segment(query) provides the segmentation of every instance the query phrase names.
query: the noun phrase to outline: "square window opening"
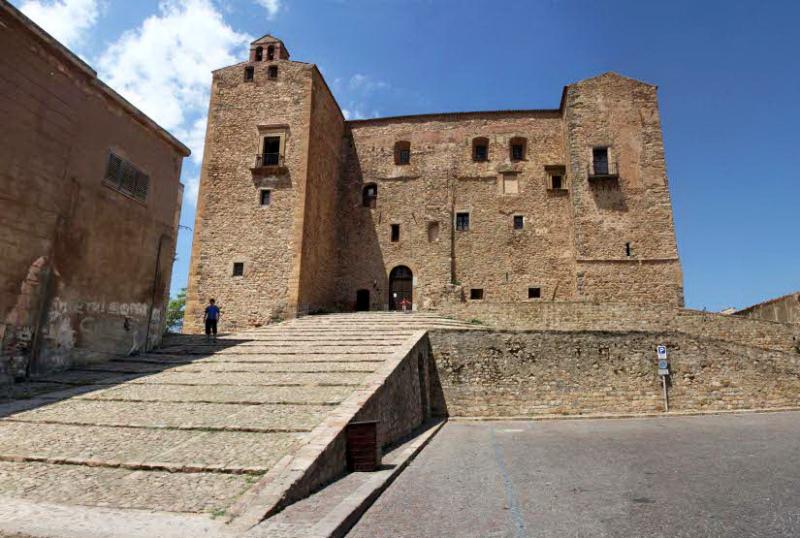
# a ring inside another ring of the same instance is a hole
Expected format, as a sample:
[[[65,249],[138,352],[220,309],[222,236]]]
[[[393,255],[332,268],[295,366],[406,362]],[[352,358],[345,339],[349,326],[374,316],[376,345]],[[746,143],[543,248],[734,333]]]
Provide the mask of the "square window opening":
[[[513,228],[516,230],[520,230],[524,228],[524,216],[520,215],[515,215],[513,218]]]
[[[531,299],[536,299],[541,298],[541,288],[539,287],[532,287],[528,288],[528,298]]]
[[[465,212],[461,212],[456,214],[456,231],[468,231],[470,226],[470,217],[469,213]]]
[[[470,299],[473,300],[483,300],[484,296],[484,290],[481,288],[472,288],[474,289],[470,289]]]
[[[234,261],[233,266],[232,276],[243,276],[244,270],[244,263],[242,262],[235,262]]]

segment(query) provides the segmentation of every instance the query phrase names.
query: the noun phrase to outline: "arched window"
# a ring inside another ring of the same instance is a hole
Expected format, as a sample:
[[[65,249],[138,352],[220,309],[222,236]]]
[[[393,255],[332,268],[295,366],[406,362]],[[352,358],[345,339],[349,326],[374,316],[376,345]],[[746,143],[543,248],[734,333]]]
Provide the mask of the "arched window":
[[[273,45],[269,45],[267,49],[267,60],[271,61],[274,60],[274,54],[275,48]]]
[[[374,183],[369,183],[363,187],[362,194],[362,203],[363,207],[375,208],[378,194],[378,186]]]
[[[489,142],[488,138],[482,137],[477,137],[473,139],[472,146],[472,156],[474,161],[479,162],[488,161],[488,156]]]
[[[515,137],[510,140],[509,146],[510,158],[511,161],[521,161],[526,159],[527,149],[527,142],[526,138],[522,137]]]
[[[399,141],[395,143],[394,154],[395,165],[408,165],[410,162],[410,142],[406,141]]]
[[[255,61],[262,61],[263,59],[263,48],[259,46],[255,50]]]

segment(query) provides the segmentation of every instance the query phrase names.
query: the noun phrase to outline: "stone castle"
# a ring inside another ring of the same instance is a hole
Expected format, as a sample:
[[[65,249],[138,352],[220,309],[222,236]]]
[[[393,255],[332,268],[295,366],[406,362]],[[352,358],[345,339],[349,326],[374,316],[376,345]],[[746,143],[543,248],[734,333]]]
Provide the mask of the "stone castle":
[[[214,71],[188,291],[186,329],[198,331],[204,305],[211,296],[223,305],[224,330],[256,326],[304,312],[397,309],[406,304],[417,311],[475,303],[584,302],[656,303],[683,306],[682,274],[676,243],[655,86],[608,72],[564,87],[559,108],[428,114],[347,121],[316,65],[291,60],[283,42],[268,35],[252,42],[249,61]]]

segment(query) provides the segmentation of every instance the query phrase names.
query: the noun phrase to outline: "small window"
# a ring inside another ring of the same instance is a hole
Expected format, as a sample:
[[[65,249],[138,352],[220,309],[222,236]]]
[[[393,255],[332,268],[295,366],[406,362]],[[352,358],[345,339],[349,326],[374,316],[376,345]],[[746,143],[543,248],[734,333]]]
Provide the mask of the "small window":
[[[267,49],[267,59],[270,61],[274,60],[274,56],[275,48],[273,45],[269,45]]]
[[[438,221],[428,222],[428,230],[427,228],[428,236],[428,242],[434,242],[439,240],[439,236],[440,226]]]
[[[470,217],[469,213],[465,212],[461,212],[456,214],[456,231],[468,231],[470,224]]]
[[[566,189],[565,181],[566,169],[563,165],[554,165],[552,166],[546,166],[545,169],[547,174],[548,180],[547,188],[551,190],[562,190]]]
[[[274,65],[268,67],[268,78],[272,80],[274,80],[278,78],[278,67]]]
[[[263,48],[259,46],[255,50],[255,61],[262,61],[263,59]]]
[[[398,224],[392,224],[391,227],[391,241],[394,242],[398,242],[400,238],[400,225]]]
[[[377,197],[378,189],[376,184],[372,183],[365,186],[362,191],[362,203],[363,207],[375,208],[376,206]]]
[[[244,77],[244,81],[249,82],[253,81],[254,79],[254,67],[250,66],[246,67],[245,66]]]
[[[515,137],[511,139],[509,149],[510,147],[510,161],[523,161],[526,157],[526,139],[521,137]]]
[[[532,287],[528,288],[528,298],[530,299],[534,299],[541,298],[541,288],[539,287]]]
[[[473,160],[477,162],[482,162],[488,160],[488,139],[483,137],[480,137],[473,139]]]
[[[484,290],[481,288],[474,288],[470,290],[470,299],[473,300],[483,300],[484,296]]]
[[[235,276],[243,276],[244,268],[244,263],[242,262],[234,262],[233,265],[233,270],[232,275]]]
[[[260,205],[262,206],[266,206],[270,205],[271,199],[271,191],[269,190],[261,190],[260,193]]]
[[[408,165],[410,162],[410,142],[406,141],[399,141],[395,143],[395,165]]]
[[[263,138],[263,143],[262,166],[275,166],[280,164],[280,156],[281,136],[267,136]]]
[[[513,216],[513,228],[516,230],[520,230],[524,228],[524,216],[520,215],[517,215]]]
[[[625,248],[626,256],[632,256],[632,247],[630,242],[626,242],[625,244]]]

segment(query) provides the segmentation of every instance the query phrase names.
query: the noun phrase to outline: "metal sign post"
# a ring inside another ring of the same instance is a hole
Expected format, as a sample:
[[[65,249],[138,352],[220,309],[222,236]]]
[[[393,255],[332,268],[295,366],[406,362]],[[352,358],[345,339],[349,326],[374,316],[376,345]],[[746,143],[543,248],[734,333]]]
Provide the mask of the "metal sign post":
[[[662,384],[665,412],[669,412],[669,402],[667,384],[667,379],[670,375],[669,364],[667,357],[667,348],[663,345],[657,346],[658,364],[658,373],[661,379]]]

